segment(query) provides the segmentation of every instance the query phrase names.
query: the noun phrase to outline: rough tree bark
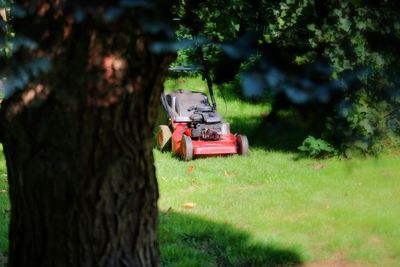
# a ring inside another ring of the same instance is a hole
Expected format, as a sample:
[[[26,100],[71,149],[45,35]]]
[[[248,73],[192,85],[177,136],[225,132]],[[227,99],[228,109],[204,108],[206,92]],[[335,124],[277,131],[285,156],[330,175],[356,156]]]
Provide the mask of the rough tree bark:
[[[29,11],[25,17],[16,19],[13,24],[15,32],[38,41],[38,49],[22,49],[14,55],[14,60],[28,61],[45,56],[50,57],[52,63],[50,71],[31,81],[26,88],[3,102],[1,109],[2,140],[7,164],[11,205],[11,217],[9,251],[9,266],[159,266],[159,254],[157,240],[157,201],[158,195],[152,151],[152,134],[160,95],[168,66],[174,57],[166,54],[154,54],[149,50],[150,42],[167,38],[162,32],[157,35],[144,32],[137,18],[145,14],[147,18],[159,19],[161,14],[147,8],[123,9],[123,14],[112,20],[104,19],[105,1],[97,1],[104,6],[95,8],[83,7],[80,12],[86,12],[83,20],[78,22],[73,5],[67,6],[64,1],[16,1]]]

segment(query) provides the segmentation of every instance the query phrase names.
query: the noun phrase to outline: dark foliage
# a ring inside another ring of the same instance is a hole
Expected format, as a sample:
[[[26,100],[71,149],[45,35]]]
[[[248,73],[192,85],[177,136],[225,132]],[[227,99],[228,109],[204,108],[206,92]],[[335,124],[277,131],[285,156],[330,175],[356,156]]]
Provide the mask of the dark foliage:
[[[399,85],[396,80],[399,75],[398,44],[400,40],[400,15],[397,1],[371,2],[348,0],[339,2],[331,1],[241,1],[237,0],[226,5],[224,1],[186,1],[177,9],[176,14],[182,18],[177,36],[184,38],[192,38],[199,35],[208,37],[211,43],[206,46],[214,49],[205,48],[214,80],[222,83],[233,79],[237,73],[239,64],[246,67],[241,68],[241,82],[244,89],[243,94],[254,98],[265,93],[278,96],[274,106],[274,112],[286,109],[289,105],[305,116],[314,116],[314,125],[318,125],[319,135],[333,142],[337,148],[343,151],[349,149],[362,150],[362,153],[376,153],[382,140],[388,140],[389,136],[397,133],[393,123],[388,123],[389,113],[392,122],[395,115],[392,111],[397,109]],[[196,57],[190,55],[190,50],[181,51],[179,58],[185,62],[196,62]]]

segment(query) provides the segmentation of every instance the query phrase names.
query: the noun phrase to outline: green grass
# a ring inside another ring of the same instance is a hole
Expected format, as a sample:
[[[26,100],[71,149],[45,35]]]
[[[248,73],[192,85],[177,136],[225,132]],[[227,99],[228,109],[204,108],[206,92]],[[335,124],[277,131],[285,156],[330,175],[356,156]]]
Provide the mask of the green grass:
[[[3,255],[7,251],[8,245],[8,241],[7,234],[8,236],[9,213],[9,205],[8,190],[7,175],[4,156],[2,152],[2,146],[0,146],[0,266],[3,266],[5,259]]]
[[[249,157],[234,156],[197,159],[186,163],[166,153],[154,152],[160,191],[160,240],[163,266],[289,266],[312,263],[316,266],[400,266],[400,152],[393,151],[376,158],[344,160],[336,158],[323,160],[299,159],[297,154],[270,149],[268,145],[259,144],[251,146]],[[227,97],[226,110],[224,101],[218,96],[219,111],[227,121],[232,122],[231,131],[254,135],[270,108],[268,104],[253,104],[238,100],[231,96]],[[0,251],[7,251],[8,198],[7,193],[0,193]],[[167,81],[168,89],[178,88],[205,89],[205,83],[195,79],[186,79],[185,82]],[[4,161],[1,157],[0,172],[0,190],[7,190]]]
[[[189,217],[231,227],[249,235],[249,240],[265,247],[289,251],[305,262],[325,260],[332,260],[338,257],[349,262],[385,266],[394,266],[400,262],[400,197],[400,158],[391,156],[386,156],[376,159],[370,159],[346,161],[333,159],[316,162],[312,160],[295,160],[293,155],[262,150],[254,148],[248,158],[236,157],[199,159],[189,162],[183,162],[165,153],[155,152],[160,190],[160,209],[166,213],[175,213],[184,218]],[[169,239],[163,240],[162,249],[165,258],[170,258],[170,247],[178,245],[183,246],[182,241],[174,236]],[[174,231],[184,235],[198,232],[196,223],[193,227],[187,226]],[[161,237],[171,228],[164,214],[161,221]],[[189,202],[195,203],[194,209],[185,209],[182,205]],[[218,236],[213,236],[216,243],[223,243]],[[223,245],[242,246],[228,242]],[[208,229],[212,234],[212,225]]]
[[[351,265],[400,266],[400,156],[394,153],[375,158],[343,160],[337,158],[320,161],[308,159],[299,159],[297,154],[270,150],[267,145],[262,145],[257,129],[270,109],[268,104],[250,104],[229,96],[225,105],[217,92],[219,110],[227,121],[233,123],[230,130],[258,138],[257,145],[252,147],[249,157],[235,156],[197,159],[190,162],[183,162],[167,153],[155,152],[156,164],[160,190],[161,227],[160,232],[163,264],[170,266],[250,266],[291,265],[301,262],[339,265],[344,262]],[[194,79],[167,82],[167,89],[185,88],[205,91],[205,83]],[[185,208],[184,203],[193,203],[194,208]]]

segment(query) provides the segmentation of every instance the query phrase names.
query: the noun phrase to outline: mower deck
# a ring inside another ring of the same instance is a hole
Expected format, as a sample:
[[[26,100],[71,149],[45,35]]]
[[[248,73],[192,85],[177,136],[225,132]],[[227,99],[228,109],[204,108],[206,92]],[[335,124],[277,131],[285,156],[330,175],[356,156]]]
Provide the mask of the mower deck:
[[[220,155],[233,154],[237,154],[236,138],[229,136],[227,140],[213,141],[192,140],[193,146],[193,156],[208,155]]]

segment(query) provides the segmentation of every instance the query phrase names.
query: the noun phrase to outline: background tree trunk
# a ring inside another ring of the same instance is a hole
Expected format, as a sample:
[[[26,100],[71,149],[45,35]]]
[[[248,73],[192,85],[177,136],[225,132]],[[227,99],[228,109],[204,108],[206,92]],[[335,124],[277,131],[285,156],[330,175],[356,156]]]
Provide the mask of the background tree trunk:
[[[9,255],[9,266],[159,266],[159,254],[157,242],[157,201],[158,195],[152,151],[152,136],[160,95],[168,66],[174,57],[170,55],[155,55],[148,48],[155,37],[143,33],[135,17],[139,11],[130,10],[108,25],[95,14],[81,23],[75,22],[73,17],[66,13],[56,18],[53,8],[43,12],[44,4],[38,4],[36,11],[23,18],[14,21],[15,32],[39,41],[39,49],[19,51],[14,58],[29,60],[45,56],[51,57],[52,64],[49,72],[30,82],[26,88],[3,102],[1,109],[2,138],[7,164],[11,204],[11,217]]]

